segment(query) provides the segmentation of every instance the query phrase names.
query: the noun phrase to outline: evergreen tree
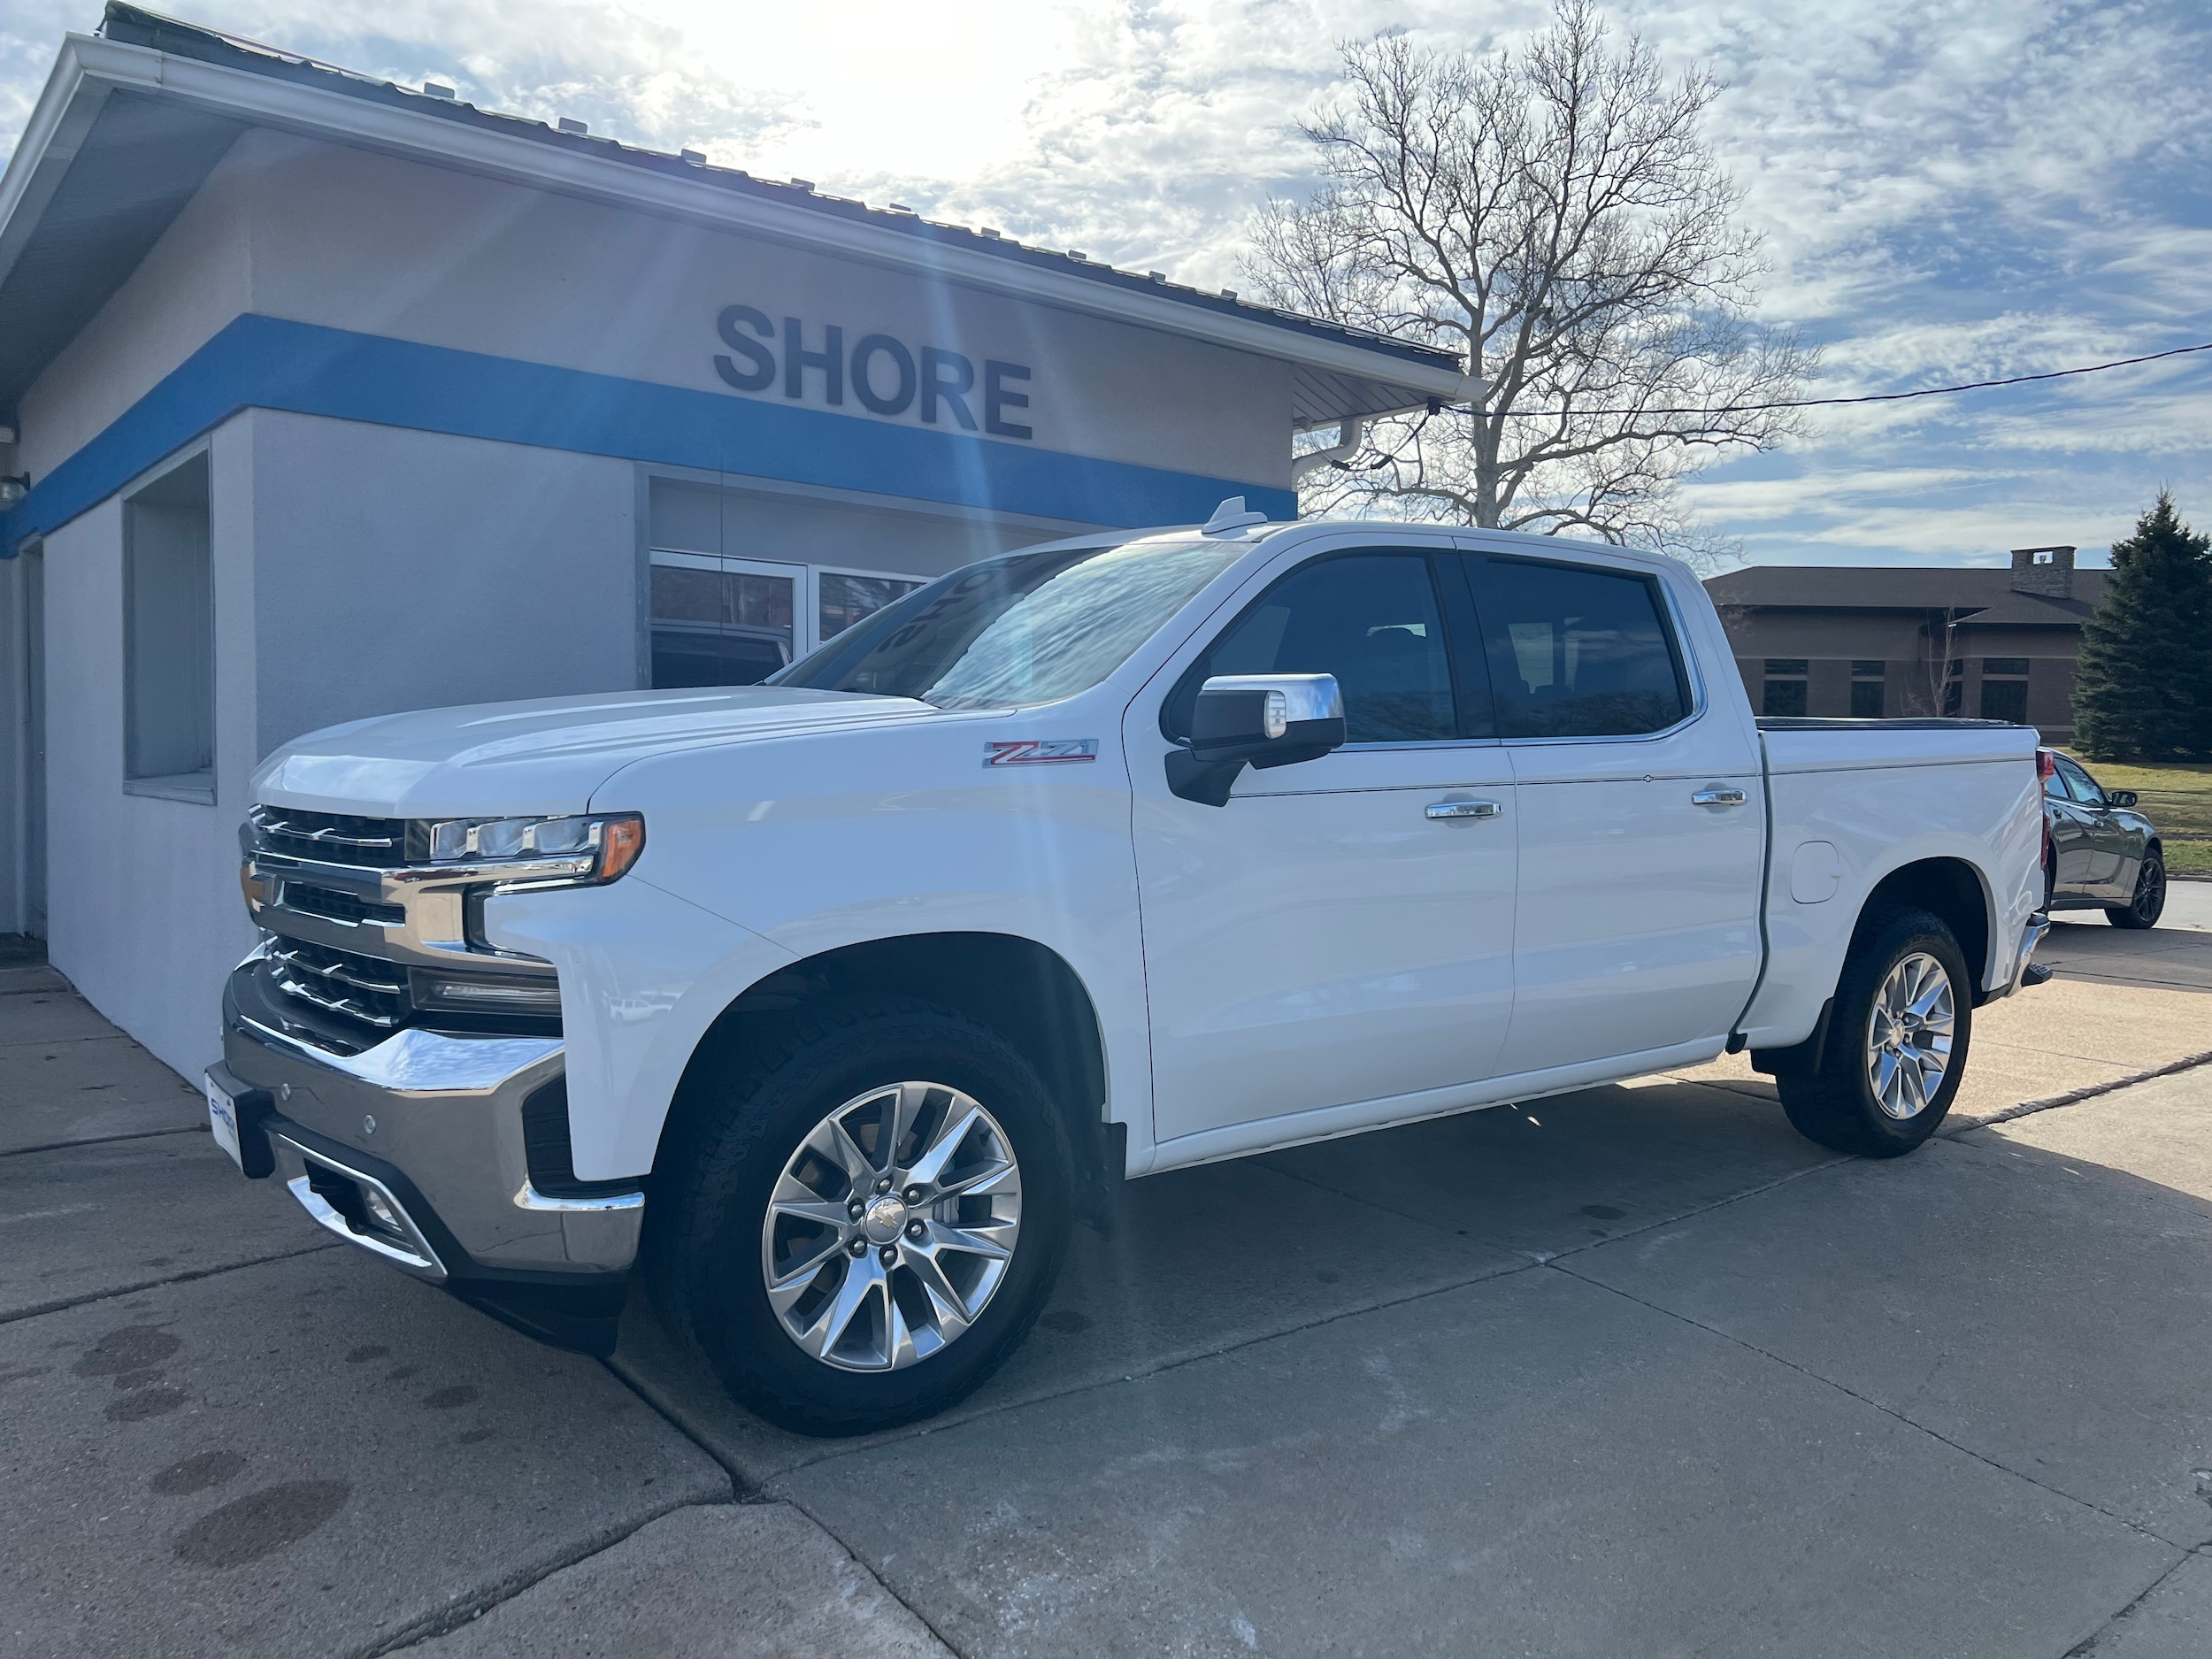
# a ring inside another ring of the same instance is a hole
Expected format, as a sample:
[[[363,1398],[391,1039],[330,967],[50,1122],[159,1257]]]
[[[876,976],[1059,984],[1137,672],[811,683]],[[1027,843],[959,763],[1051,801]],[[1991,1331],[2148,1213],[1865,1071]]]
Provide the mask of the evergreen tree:
[[[2073,697],[2076,742],[2087,755],[2099,759],[2154,762],[2212,756],[2212,541],[2179,522],[2169,492],[2162,489],[2154,506],[2139,518],[2132,537],[2112,547],[2112,572],[2100,605],[2085,622]]]

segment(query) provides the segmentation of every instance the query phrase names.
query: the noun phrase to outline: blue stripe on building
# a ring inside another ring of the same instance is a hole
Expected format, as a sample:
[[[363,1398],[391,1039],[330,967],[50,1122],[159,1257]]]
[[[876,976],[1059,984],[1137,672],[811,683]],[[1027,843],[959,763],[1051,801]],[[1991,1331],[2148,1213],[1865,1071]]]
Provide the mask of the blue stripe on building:
[[[1076,522],[1128,527],[1202,521],[1225,495],[1239,495],[1274,519],[1296,516],[1294,491],[1103,460],[736,396],[592,373],[248,313],[236,318],[88,443],[46,475],[0,523],[0,557],[13,557],[25,539],[50,533],[103,501],[162,458],[245,407],[255,407]]]

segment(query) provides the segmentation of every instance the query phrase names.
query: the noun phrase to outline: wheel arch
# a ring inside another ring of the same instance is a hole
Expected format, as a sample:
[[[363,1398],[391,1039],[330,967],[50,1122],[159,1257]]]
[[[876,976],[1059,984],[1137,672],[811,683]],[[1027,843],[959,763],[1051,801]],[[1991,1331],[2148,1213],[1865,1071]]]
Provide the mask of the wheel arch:
[[[1941,856],[1913,860],[1886,873],[1867,894],[1851,936],[1854,949],[1873,918],[1885,910],[1908,906],[1924,910],[1944,920],[1957,938],[1970,969],[1977,998],[1989,970],[1995,904],[1984,872],[1966,858]]]
[[[1981,987],[1988,968],[1995,905],[1984,872],[1969,859],[1951,855],[1933,855],[1907,861],[1887,872],[1873,884],[1862,902],[1836,968],[1837,983],[1868,935],[1884,915],[1903,908],[1917,908],[1937,916],[1949,926],[1965,956],[1972,982],[1968,995],[1976,1006],[1985,999]],[[1754,1047],[1750,1060],[1755,1070],[1769,1075],[1817,1071],[1825,1056],[1836,994],[1832,988],[1821,1006],[1817,1020],[1806,1038],[1789,1045]]]
[[[825,998],[864,995],[910,996],[958,1011],[999,1033],[1033,1065],[1067,1116],[1070,1139],[1087,1189],[1120,1179],[1118,1125],[1106,1123],[1109,1086],[1105,1044],[1095,1002],[1080,976],[1059,952],[1031,938],[994,932],[942,932],[880,937],[833,948],[783,965],[754,982],[724,1008],[695,1045],[683,1070],[660,1133],[664,1147],[697,1096],[700,1079],[760,1035],[766,1023]]]

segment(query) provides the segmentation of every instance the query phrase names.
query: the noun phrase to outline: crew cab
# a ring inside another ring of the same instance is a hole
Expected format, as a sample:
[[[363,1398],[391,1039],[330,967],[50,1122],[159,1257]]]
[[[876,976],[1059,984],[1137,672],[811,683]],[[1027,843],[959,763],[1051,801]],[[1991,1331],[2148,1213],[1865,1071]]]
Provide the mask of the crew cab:
[[[224,1061],[207,1078],[211,1123],[249,1174],[275,1173],[319,1225],[548,1340],[605,1352],[632,1273],[741,1402],[803,1432],[850,1432],[936,1411],[979,1385],[1025,1335],[1048,1294],[1073,1219],[1107,1220],[1125,1179],[1750,1053],[1805,1135],[1871,1157],[1909,1152],[1943,1120],[1968,1058],[1974,1008],[2020,987],[2045,918],[2036,733],[1997,722],[1755,720],[1703,588],[1668,557],[1555,538],[1379,522],[1267,523],[1230,501],[1207,526],[1056,542],[966,567],[911,593],[756,687],[646,691],[398,714],[312,733],[257,771],[242,878],[263,941],[227,983]]]

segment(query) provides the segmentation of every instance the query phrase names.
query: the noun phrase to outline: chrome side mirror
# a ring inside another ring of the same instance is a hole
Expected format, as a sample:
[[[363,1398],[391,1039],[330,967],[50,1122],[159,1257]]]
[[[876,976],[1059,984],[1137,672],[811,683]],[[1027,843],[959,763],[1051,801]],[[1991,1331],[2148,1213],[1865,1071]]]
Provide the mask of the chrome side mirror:
[[[2137,792],[2125,790],[2106,792],[2107,803],[2115,808],[2131,809],[2137,805],[2139,797]]]
[[[1340,689],[1333,674],[1216,676],[1205,680],[1195,701],[1187,747],[1173,750],[1166,759],[1170,790],[1183,798],[1214,806],[1225,805],[1234,780],[1247,764],[1263,770],[1317,758],[1344,744],[1348,732]]]

